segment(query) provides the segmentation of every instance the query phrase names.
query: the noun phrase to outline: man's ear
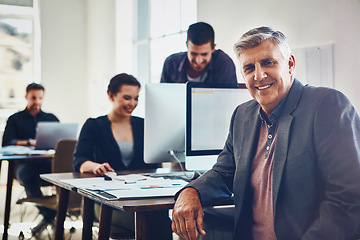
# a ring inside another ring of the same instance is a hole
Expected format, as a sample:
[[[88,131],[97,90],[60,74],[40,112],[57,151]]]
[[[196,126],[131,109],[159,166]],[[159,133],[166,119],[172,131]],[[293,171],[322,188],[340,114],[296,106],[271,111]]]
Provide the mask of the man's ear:
[[[110,101],[114,101],[114,97],[113,92],[112,94],[109,90],[108,94],[108,98],[109,96]]]
[[[289,74],[292,75],[294,74],[295,70],[295,58],[293,54],[291,54],[289,58],[289,63],[288,61],[289,69]]]
[[[216,44],[214,44],[212,50],[212,54],[215,50]]]

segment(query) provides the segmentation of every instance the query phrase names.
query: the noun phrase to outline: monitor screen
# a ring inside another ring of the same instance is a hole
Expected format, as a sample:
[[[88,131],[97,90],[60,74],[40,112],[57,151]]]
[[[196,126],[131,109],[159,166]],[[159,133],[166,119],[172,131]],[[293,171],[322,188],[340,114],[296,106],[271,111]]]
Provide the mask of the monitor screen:
[[[187,85],[186,94],[187,98],[186,103],[186,158],[185,165],[187,170],[209,170],[215,164],[218,154],[222,151],[229,131],[229,126],[231,117],[236,107],[242,103],[252,99],[251,95],[246,88],[245,84],[238,84],[238,87],[234,87],[223,85],[207,83],[197,83],[189,82]]]
[[[150,83],[145,85],[145,118],[144,141],[144,162],[149,163],[176,162],[178,161],[169,152],[173,151],[180,162],[185,162],[185,126],[186,84],[174,84],[164,83],[158,84]]]

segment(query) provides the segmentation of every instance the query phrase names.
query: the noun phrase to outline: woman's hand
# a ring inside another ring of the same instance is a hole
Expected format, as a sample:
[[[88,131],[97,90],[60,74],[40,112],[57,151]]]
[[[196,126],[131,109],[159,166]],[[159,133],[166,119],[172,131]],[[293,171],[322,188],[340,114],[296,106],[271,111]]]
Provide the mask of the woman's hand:
[[[115,171],[107,162],[102,164],[93,162],[91,161],[85,161],[80,167],[80,171],[81,173],[90,172],[96,175],[97,176],[105,176],[103,175],[107,172],[115,172]]]
[[[104,176],[105,173],[109,171],[114,172],[116,171],[106,162],[106,163],[99,164],[94,168],[93,173],[97,176]]]

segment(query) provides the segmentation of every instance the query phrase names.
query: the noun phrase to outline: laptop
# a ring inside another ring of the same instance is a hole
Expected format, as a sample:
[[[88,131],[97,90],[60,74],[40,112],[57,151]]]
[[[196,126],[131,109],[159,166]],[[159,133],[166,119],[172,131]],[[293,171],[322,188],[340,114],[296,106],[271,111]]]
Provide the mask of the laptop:
[[[77,139],[78,131],[78,123],[70,123],[50,122],[39,122],[37,126],[36,137],[36,141],[35,150],[45,150],[54,149],[56,145],[57,142],[62,139]]]

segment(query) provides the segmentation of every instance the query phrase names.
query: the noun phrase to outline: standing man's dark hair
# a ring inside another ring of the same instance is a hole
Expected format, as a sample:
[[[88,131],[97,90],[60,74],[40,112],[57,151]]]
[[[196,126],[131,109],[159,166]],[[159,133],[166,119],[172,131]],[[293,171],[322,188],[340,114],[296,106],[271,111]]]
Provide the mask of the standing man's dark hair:
[[[215,43],[214,31],[212,27],[212,26],[207,23],[203,22],[198,22],[189,26],[187,34],[187,42],[190,41],[194,44],[197,45],[202,45],[207,43],[210,41],[212,49],[215,45],[214,41]]]
[[[27,86],[26,91],[27,94],[30,90],[41,90],[45,91],[44,87],[40,84],[36,83],[31,83]]]

